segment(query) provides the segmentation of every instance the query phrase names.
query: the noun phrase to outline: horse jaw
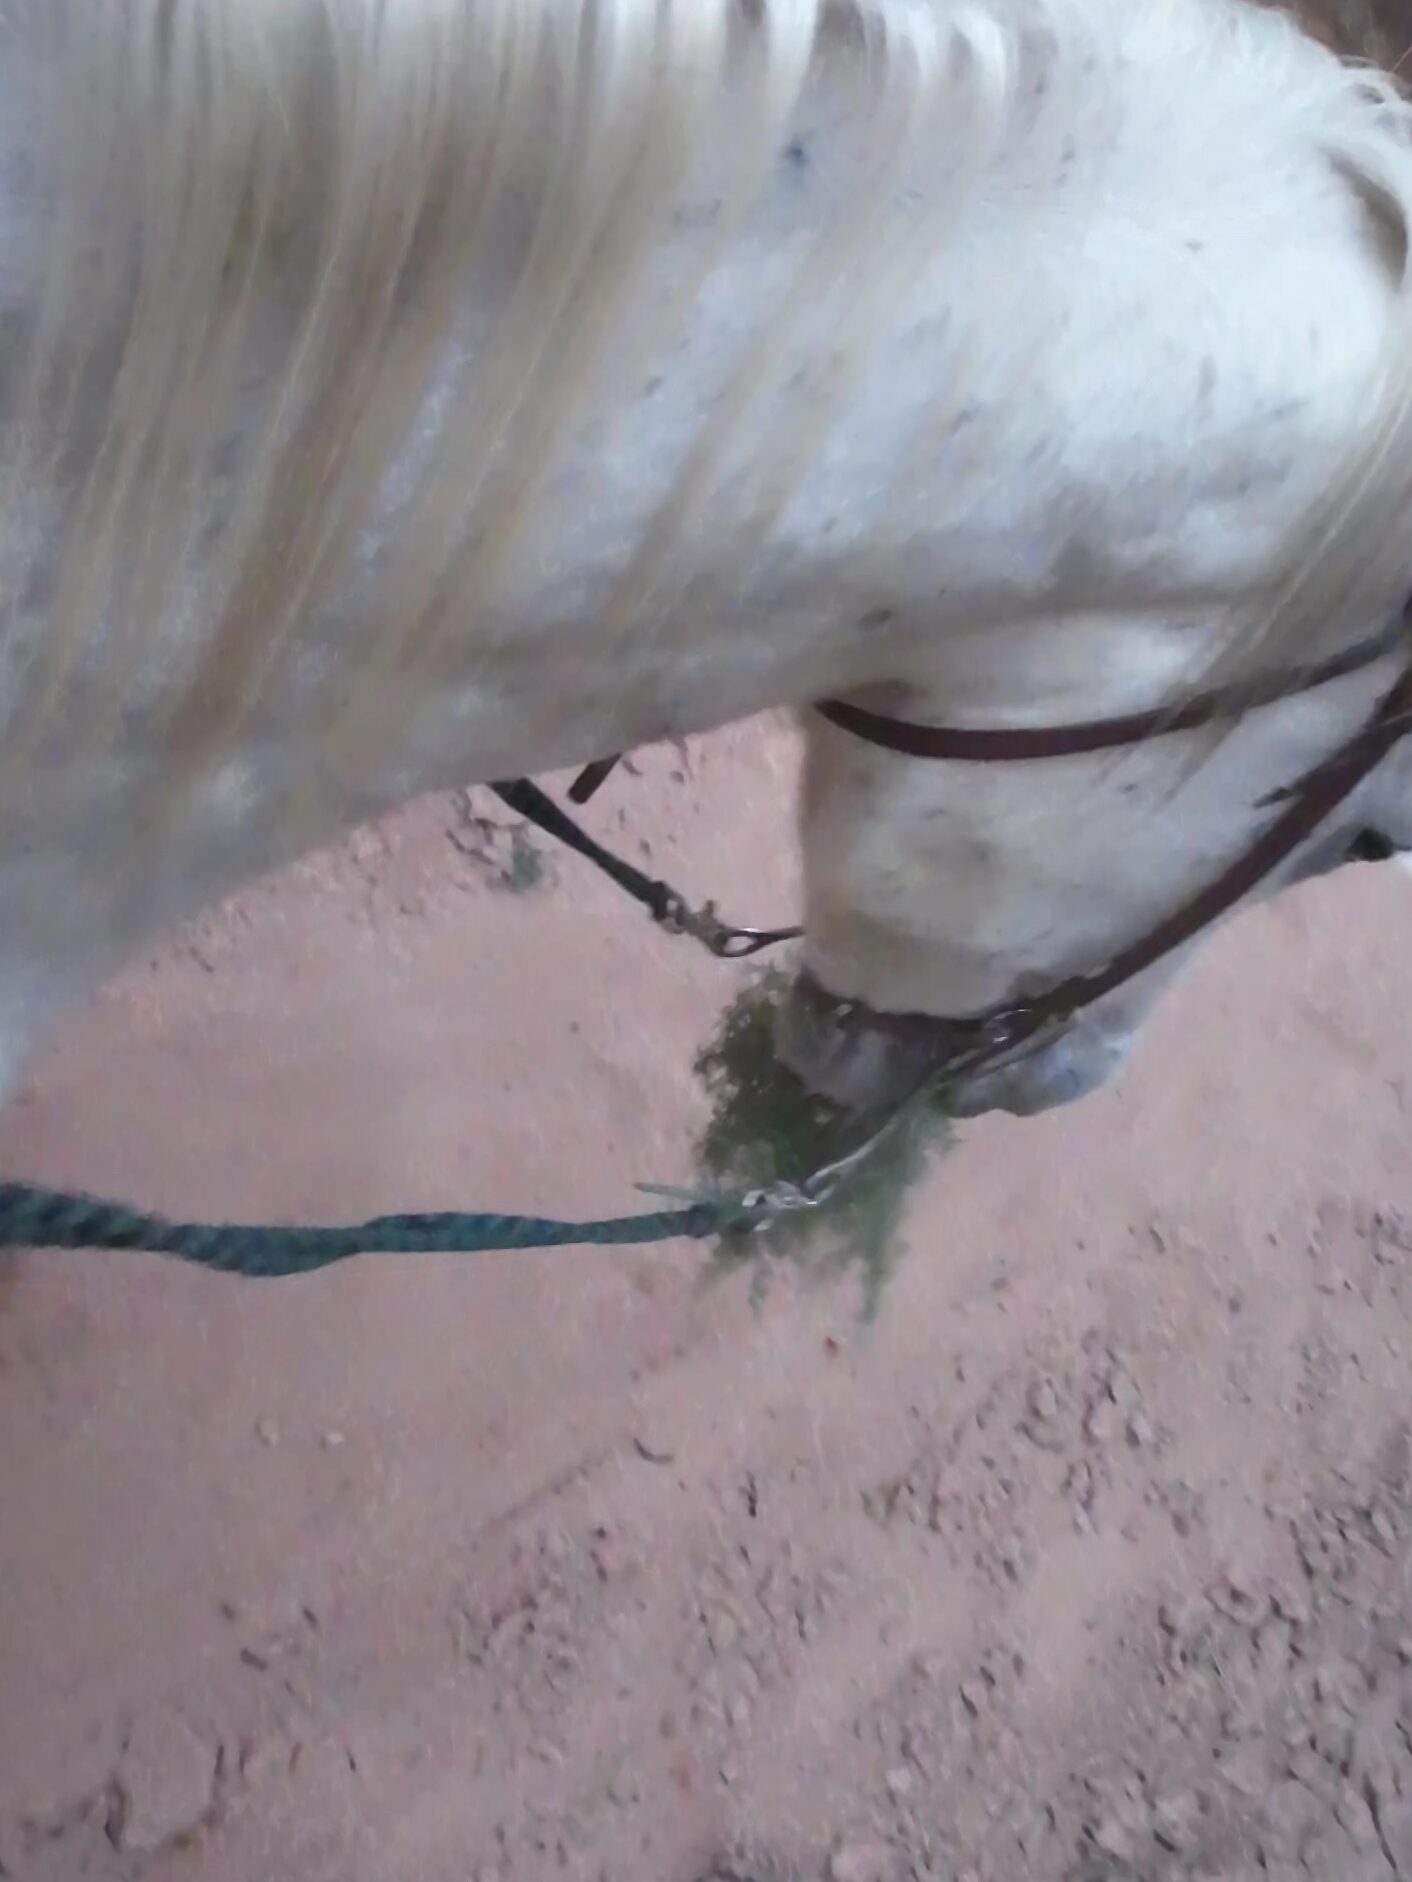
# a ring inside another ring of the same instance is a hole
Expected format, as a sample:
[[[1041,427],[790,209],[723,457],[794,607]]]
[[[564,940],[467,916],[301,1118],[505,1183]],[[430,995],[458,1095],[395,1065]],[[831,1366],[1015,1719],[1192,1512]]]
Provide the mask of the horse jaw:
[[[990,1011],[1041,997],[1053,978],[1021,973],[992,1004],[944,1005],[946,980],[933,980],[935,1004],[904,1012],[881,1005],[888,984],[903,984],[907,963],[894,935],[888,948],[872,935],[851,959],[843,947],[826,960],[819,931],[810,936],[810,953],[821,969],[800,971],[776,1017],[776,1046],[782,1061],[811,1092],[865,1117],[893,1108],[927,1086],[943,1095],[950,1115],[967,1118],[998,1110],[1026,1117],[1071,1103],[1100,1089],[1125,1068],[1153,1006],[1210,938],[1213,928],[1152,965],[1024,1050],[977,1056],[978,1024]],[[1347,800],[1340,813],[1275,869],[1252,900],[1261,900],[1350,864],[1392,860],[1412,874],[1412,752],[1400,748]],[[1228,753],[1229,766],[1250,765],[1260,748],[1282,750],[1290,728],[1271,724],[1257,741],[1245,727],[1247,751]],[[945,973],[945,948],[939,945],[936,960],[911,962],[912,986],[920,986],[928,971]],[[958,952],[952,962],[962,973],[948,984],[971,990],[978,984]],[[1118,947],[1093,952],[1086,969],[1099,973]],[[997,953],[986,965],[1003,971],[1005,956]],[[834,941],[847,933],[846,924],[833,930]],[[876,971],[885,960],[891,974]]]

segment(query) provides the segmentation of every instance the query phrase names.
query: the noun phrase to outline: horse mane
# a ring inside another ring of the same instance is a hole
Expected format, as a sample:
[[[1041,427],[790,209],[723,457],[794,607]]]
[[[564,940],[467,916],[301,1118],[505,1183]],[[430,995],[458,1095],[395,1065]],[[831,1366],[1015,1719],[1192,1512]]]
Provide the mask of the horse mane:
[[[1065,74],[1101,58],[1104,9],[1087,0],[110,0],[9,0],[0,27],[1,178],[36,202],[37,253],[5,264],[41,282],[0,386],[14,452],[6,463],[7,579],[58,534],[42,608],[14,601],[0,652],[8,683],[7,760],[25,755],[76,705],[141,721],[165,789],[203,769],[277,703],[309,657],[310,622],[337,617],[340,642],[317,736],[335,756],[387,735],[410,675],[430,676],[468,620],[486,619],[566,445],[645,380],[786,151],[807,90],[842,47],[858,77],[856,183],[773,315],[756,330],[614,591],[615,627],[644,618],[658,572],[689,533],[755,399],[795,363],[801,310],[825,296],[841,348],[866,344],[866,320],[835,283],[865,277],[900,235],[879,209],[938,110],[955,116],[964,184],[1000,145],[1018,110],[1025,45],[1041,32],[1054,52],[1049,112],[1063,119]],[[1404,530],[1412,505],[1412,118],[1391,79],[1335,67],[1307,101],[1312,133],[1387,220],[1402,276],[1382,398],[1367,435],[1296,536],[1274,589],[1237,624],[1236,657],[1298,637],[1352,591],[1382,594],[1405,570]],[[685,278],[661,292],[653,271],[692,175],[711,167],[720,209]],[[905,238],[935,248],[942,222],[928,215]],[[779,480],[803,453],[778,450]]]
[[[1261,0],[1262,4],[1275,5],[1293,14],[1311,35],[1321,39],[1342,56],[1360,60],[1389,71],[1398,71],[1412,46],[1412,7],[1407,0]]]

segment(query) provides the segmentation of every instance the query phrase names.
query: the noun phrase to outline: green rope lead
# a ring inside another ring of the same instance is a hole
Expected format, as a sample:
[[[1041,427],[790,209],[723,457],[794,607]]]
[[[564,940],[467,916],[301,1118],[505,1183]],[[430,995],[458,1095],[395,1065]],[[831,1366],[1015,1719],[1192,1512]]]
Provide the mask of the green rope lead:
[[[758,1206],[739,1198],[705,1198],[676,1209],[577,1223],[528,1216],[452,1213],[383,1216],[358,1225],[309,1227],[175,1222],[113,1202],[33,1185],[0,1182],[0,1248],[128,1249],[168,1255],[218,1272],[265,1278],[306,1274],[364,1253],[413,1254],[545,1248],[572,1245],[642,1244],[679,1238],[701,1239],[748,1226],[758,1218]]]

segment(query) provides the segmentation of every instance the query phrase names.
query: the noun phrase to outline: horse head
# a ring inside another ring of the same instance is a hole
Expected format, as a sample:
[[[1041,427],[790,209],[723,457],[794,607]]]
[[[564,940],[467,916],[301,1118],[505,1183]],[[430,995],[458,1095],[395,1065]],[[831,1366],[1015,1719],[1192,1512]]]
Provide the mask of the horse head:
[[[802,800],[807,892],[806,961],[780,1017],[781,1055],[814,1091],[865,1113],[897,1104],[926,1083],[943,1083],[954,1114],[1036,1113],[1094,1092],[1124,1066],[1154,1004],[1215,926],[1234,910],[1350,862],[1383,860],[1412,843],[1412,756],[1404,748],[1412,696],[1412,637],[1405,612],[1385,632],[1277,681],[1188,695],[1184,705],[1059,727],[938,728],[935,702],[918,701],[925,724],[859,708],[827,708],[810,726]]]

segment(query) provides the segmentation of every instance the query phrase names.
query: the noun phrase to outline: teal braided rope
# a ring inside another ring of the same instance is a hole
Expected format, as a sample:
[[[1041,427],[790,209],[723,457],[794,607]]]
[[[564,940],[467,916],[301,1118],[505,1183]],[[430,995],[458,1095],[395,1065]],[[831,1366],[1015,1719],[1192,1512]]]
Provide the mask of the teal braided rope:
[[[309,1227],[175,1222],[101,1199],[22,1183],[0,1183],[0,1248],[126,1249],[167,1255],[218,1272],[268,1279],[306,1274],[365,1253],[414,1254],[548,1248],[575,1245],[642,1244],[680,1238],[703,1239],[748,1225],[756,1216],[740,1199],[708,1198],[677,1209],[583,1222],[567,1222],[530,1216],[452,1213],[383,1216],[358,1225]]]

